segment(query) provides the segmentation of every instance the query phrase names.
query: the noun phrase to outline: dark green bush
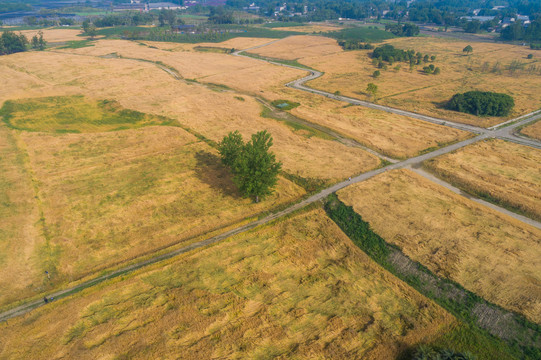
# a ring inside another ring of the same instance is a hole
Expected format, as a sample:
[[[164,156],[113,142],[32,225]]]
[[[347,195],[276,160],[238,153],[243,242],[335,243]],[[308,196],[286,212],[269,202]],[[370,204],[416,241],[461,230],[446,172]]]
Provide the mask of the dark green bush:
[[[447,108],[451,110],[467,113],[479,116],[508,116],[514,105],[514,101],[512,97],[506,94],[489,92],[473,91],[468,91],[470,92],[455,94],[447,104]]]

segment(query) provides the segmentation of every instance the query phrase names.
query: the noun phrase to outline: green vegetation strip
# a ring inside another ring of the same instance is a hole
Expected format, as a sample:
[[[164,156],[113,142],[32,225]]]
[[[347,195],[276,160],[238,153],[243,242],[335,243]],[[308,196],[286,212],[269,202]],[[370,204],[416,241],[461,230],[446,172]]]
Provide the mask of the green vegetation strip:
[[[353,40],[363,42],[380,42],[384,40],[395,38],[396,36],[389,32],[382,30],[374,28],[366,27],[357,27],[353,28],[349,28],[343,29],[339,31],[335,31],[323,33],[323,35],[339,40]]]
[[[169,27],[153,27],[121,26],[110,28],[102,28],[97,31],[97,35],[109,38],[119,38],[135,40],[160,41],[182,43],[216,43],[239,37],[250,37],[279,39],[294,35],[303,35],[303,32],[295,32],[291,31],[275,30],[259,27],[249,27],[234,25],[210,25],[206,28],[201,33],[191,34],[173,33]],[[86,36],[82,34],[79,36]]]
[[[438,277],[422,265],[410,259],[396,247],[388,243],[371,229],[369,224],[362,219],[351,207],[343,204],[334,193],[328,199],[325,205],[325,209],[330,218],[344,231],[357,246],[387,270],[413,287],[421,293],[433,300],[469,326],[492,339],[491,346],[496,346],[510,358],[533,359],[541,359],[541,326],[529,321],[522,316],[503,309],[487,301],[450,280]],[[502,339],[505,344],[496,340]]]

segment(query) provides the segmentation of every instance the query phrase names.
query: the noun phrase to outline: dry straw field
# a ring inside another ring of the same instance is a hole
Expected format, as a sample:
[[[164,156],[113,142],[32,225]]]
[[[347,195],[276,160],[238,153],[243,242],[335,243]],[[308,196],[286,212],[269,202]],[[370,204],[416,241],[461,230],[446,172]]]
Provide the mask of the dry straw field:
[[[295,200],[305,193],[303,189],[284,179],[280,179],[275,194],[259,204],[252,204],[251,200],[240,198],[227,170],[222,166],[215,150],[180,128],[164,126],[104,133],[59,135],[33,132],[12,133],[19,141],[18,148],[11,148],[12,157],[21,156],[26,162],[26,173],[22,179],[33,183],[35,188],[24,187],[26,196],[20,198],[23,214],[33,215],[38,207],[43,220],[38,222],[39,215],[28,218],[21,216],[11,232],[21,226],[16,237],[6,237],[6,250],[13,248],[21,241],[28,244],[14,261],[28,268],[20,282],[13,282],[10,276],[1,277],[3,291],[0,301],[5,303],[18,297],[30,295],[85,276],[118,263],[175,243],[189,240],[194,237],[231,224],[276,206]],[[4,261],[1,267],[3,274],[13,271],[11,261]],[[46,269],[51,275],[50,282],[43,274]],[[7,213],[2,216],[9,221],[11,215]],[[7,177],[4,181],[14,180]]]
[[[466,138],[470,135],[465,132],[379,111],[347,106],[343,103],[284,87],[285,83],[303,76],[305,72],[268,64],[261,61],[222,54],[191,51],[187,48],[167,51],[145,47],[129,41],[100,41],[93,47],[64,51],[95,56],[101,56],[114,53],[127,57],[160,61],[176,69],[183,77],[205,83],[224,85],[240,93],[243,98],[260,97],[268,100],[287,99],[302,104],[291,111],[293,115],[332,129],[384,154],[398,158],[410,157],[428,149],[436,148],[448,143]],[[322,53],[340,50],[335,41],[327,38],[310,36],[297,36],[284,39],[256,50],[259,52],[271,47],[270,56],[287,57],[283,54],[309,53],[315,56]],[[212,47],[224,46],[228,48],[236,44],[225,42],[216,44]],[[277,48],[279,53],[273,55]]]
[[[500,140],[490,140],[476,143],[467,147],[425,162],[425,166],[442,178],[471,193],[519,211],[537,220],[541,220],[541,175],[539,167],[541,163],[541,150]]]
[[[278,121],[261,117],[261,105],[253,97],[220,87],[203,85],[196,82],[178,80],[152,63],[122,58],[118,59],[102,58],[92,55],[73,55],[46,52],[16,54],[0,59],[0,71],[12,72],[19,81],[10,82],[0,90],[0,100],[57,95],[83,95],[100,100],[115,100],[125,108],[150,114],[167,116],[215,141],[219,140],[230,131],[239,130],[246,136],[266,128],[274,137],[274,150],[288,172],[299,176],[333,182],[378,166],[380,162],[378,158],[360,149],[347,147],[337,142],[307,135],[297,131]],[[235,77],[235,69],[241,69],[246,60],[229,56],[224,59],[232,59],[230,64],[224,63],[224,70],[217,66],[223,58],[219,53],[176,53],[180,62],[172,64],[180,71],[187,68],[187,78],[196,74],[228,73]],[[275,70],[278,76],[283,76],[284,68],[253,61],[248,59],[249,63],[263,72]],[[132,48],[141,50],[142,55],[150,52],[156,53],[156,60],[163,53],[171,53],[131,43]],[[104,49],[97,45],[93,47],[78,49],[88,51],[97,50],[99,55],[109,53],[110,49]],[[299,71],[288,69],[286,76],[290,78]],[[44,68],[43,63],[51,64]],[[247,76],[243,81],[250,82]],[[194,67],[199,63],[201,68]]]
[[[525,135],[535,139],[541,140],[541,121],[538,121],[533,124],[528,126],[521,129],[520,132]]]
[[[53,43],[83,40],[79,35],[81,34],[81,30],[75,29],[42,29],[43,36],[44,40],[49,43]],[[38,34],[39,30],[25,30],[21,31],[17,31],[16,33],[20,33],[24,35],[29,39]]]
[[[370,57],[371,50],[341,51],[329,52],[330,44],[320,42],[322,56],[310,56],[309,53],[318,53],[314,48],[310,48],[310,52],[304,51],[308,44],[300,45],[299,52],[291,51],[289,56],[304,64],[325,72],[324,76],[309,83],[309,85],[331,92],[339,91],[343,94],[362,99],[369,99],[366,89],[368,82],[378,85],[377,103],[461,122],[486,127],[502,122],[502,118],[487,117],[481,118],[466,114],[445,110],[442,105],[456,93],[474,90],[502,92],[511,95],[515,100],[515,108],[510,117],[515,117],[538,109],[541,101],[541,63],[538,55],[531,59],[527,59],[530,49],[526,47],[491,43],[473,43],[473,54],[465,55],[462,50],[469,43],[447,39],[419,37],[421,38],[399,38],[385,41],[400,49],[413,49],[424,54],[435,55],[434,65],[441,68],[441,75],[427,75],[422,72],[423,64],[410,71],[408,63],[395,63],[386,70],[381,69],[381,76],[375,80],[372,75],[376,69]],[[280,53],[279,42],[273,45],[276,53]],[[516,70],[508,69],[514,61]],[[393,69],[400,64],[400,70]]]
[[[537,229],[468,200],[407,170],[397,170],[382,174],[365,182],[346,188],[338,193],[340,199],[355,209],[384,239],[402,248],[405,254],[424,265],[437,274],[451,279],[488,300],[501,306],[521,313],[534,322],[541,323],[541,270],[539,262],[541,255],[541,231]]]
[[[457,321],[438,306],[386,272],[353,245],[321,209],[315,209],[234,237],[217,245],[187,254],[155,267],[113,282],[88,289],[66,300],[54,302],[22,317],[0,324],[2,338],[0,357],[14,359],[70,357],[82,359],[103,358],[241,358],[262,359],[272,357],[286,358],[381,359],[394,358],[400,351],[419,342],[429,342],[450,330]]]

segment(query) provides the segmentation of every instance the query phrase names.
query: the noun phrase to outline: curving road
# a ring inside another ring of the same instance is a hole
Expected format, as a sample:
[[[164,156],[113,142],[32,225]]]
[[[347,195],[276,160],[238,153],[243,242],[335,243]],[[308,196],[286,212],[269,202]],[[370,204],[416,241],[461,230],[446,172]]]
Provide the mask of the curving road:
[[[343,96],[339,96],[304,86],[305,82],[321,76],[320,72],[310,70],[311,74],[301,79],[288,83],[287,86],[329,97],[337,100],[412,117],[418,119],[477,133],[475,137],[443,147],[434,151],[398,162],[364,173],[345,181],[338,183],[283,210],[260,219],[210,238],[189,245],[121,268],[113,272],[52,293],[47,294],[47,297],[62,298],[107,280],[178,255],[183,253],[210,245],[269,222],[299,210],[310,204],[320,201],[329,195],[350,185],[364,181],[390,170],[412,167],[416,168],[421,162],[456,150],[479,141],[490,138],[498,138],[541,149],[541,143],[534,140],[519,138],[513,134],[514,129],[541,118],[541,110],[509,121],[492,128],[486,129],[452,122],[371,103]],[[24,314],[38,307],[45,305],[42,299],[30,301],[6,311],[0,313],[0,321],[6,321],[11,318]],[[507,216],[512,217],[541,229],[541,223],[531,219],[526,219],[522,216],[500,208],[491,204],[485,204]],[[268,62],[281,66],[285,66],[305,71],[305,69],[269,61]],[[251,48],[244,51],[268,45],[277,41]],[[242,56],[238,50],[234,55]],[[444,185],[449,188],[450,184]]]

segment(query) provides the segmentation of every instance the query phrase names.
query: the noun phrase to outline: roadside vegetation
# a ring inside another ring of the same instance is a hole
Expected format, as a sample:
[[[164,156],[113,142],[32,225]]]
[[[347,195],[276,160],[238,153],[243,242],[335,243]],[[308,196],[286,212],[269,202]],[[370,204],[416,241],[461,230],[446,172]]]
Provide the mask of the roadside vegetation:
[[[464,289],[459,285],[437,276],[424,266],[411,260],[392,244],[388,244],[385,240],[372,230],[371,225],[362,218],[353,208],[342,203],[335,195],[331,195],[326,203],[325,208],[329,216],[359,248],[384,268],[436,302],[461,320],[457,332],[463,333],[459,336],[448,334],[445,341],[440,340],[435,348],[422,346],[415,351],[410,359],[439,359],[438,353],[451,355],[456,351],[463,351],[469,354],[473,354],[479,359],[507,358],[536,359],[541,355],[541,345],[536,334],[541,330],[540,326],[510,312],[506,313],[494,305],[486,303],[482,298]],[[466,359],[458,355],[457,359]],[[465,358],[474,358],[470,355]]]

